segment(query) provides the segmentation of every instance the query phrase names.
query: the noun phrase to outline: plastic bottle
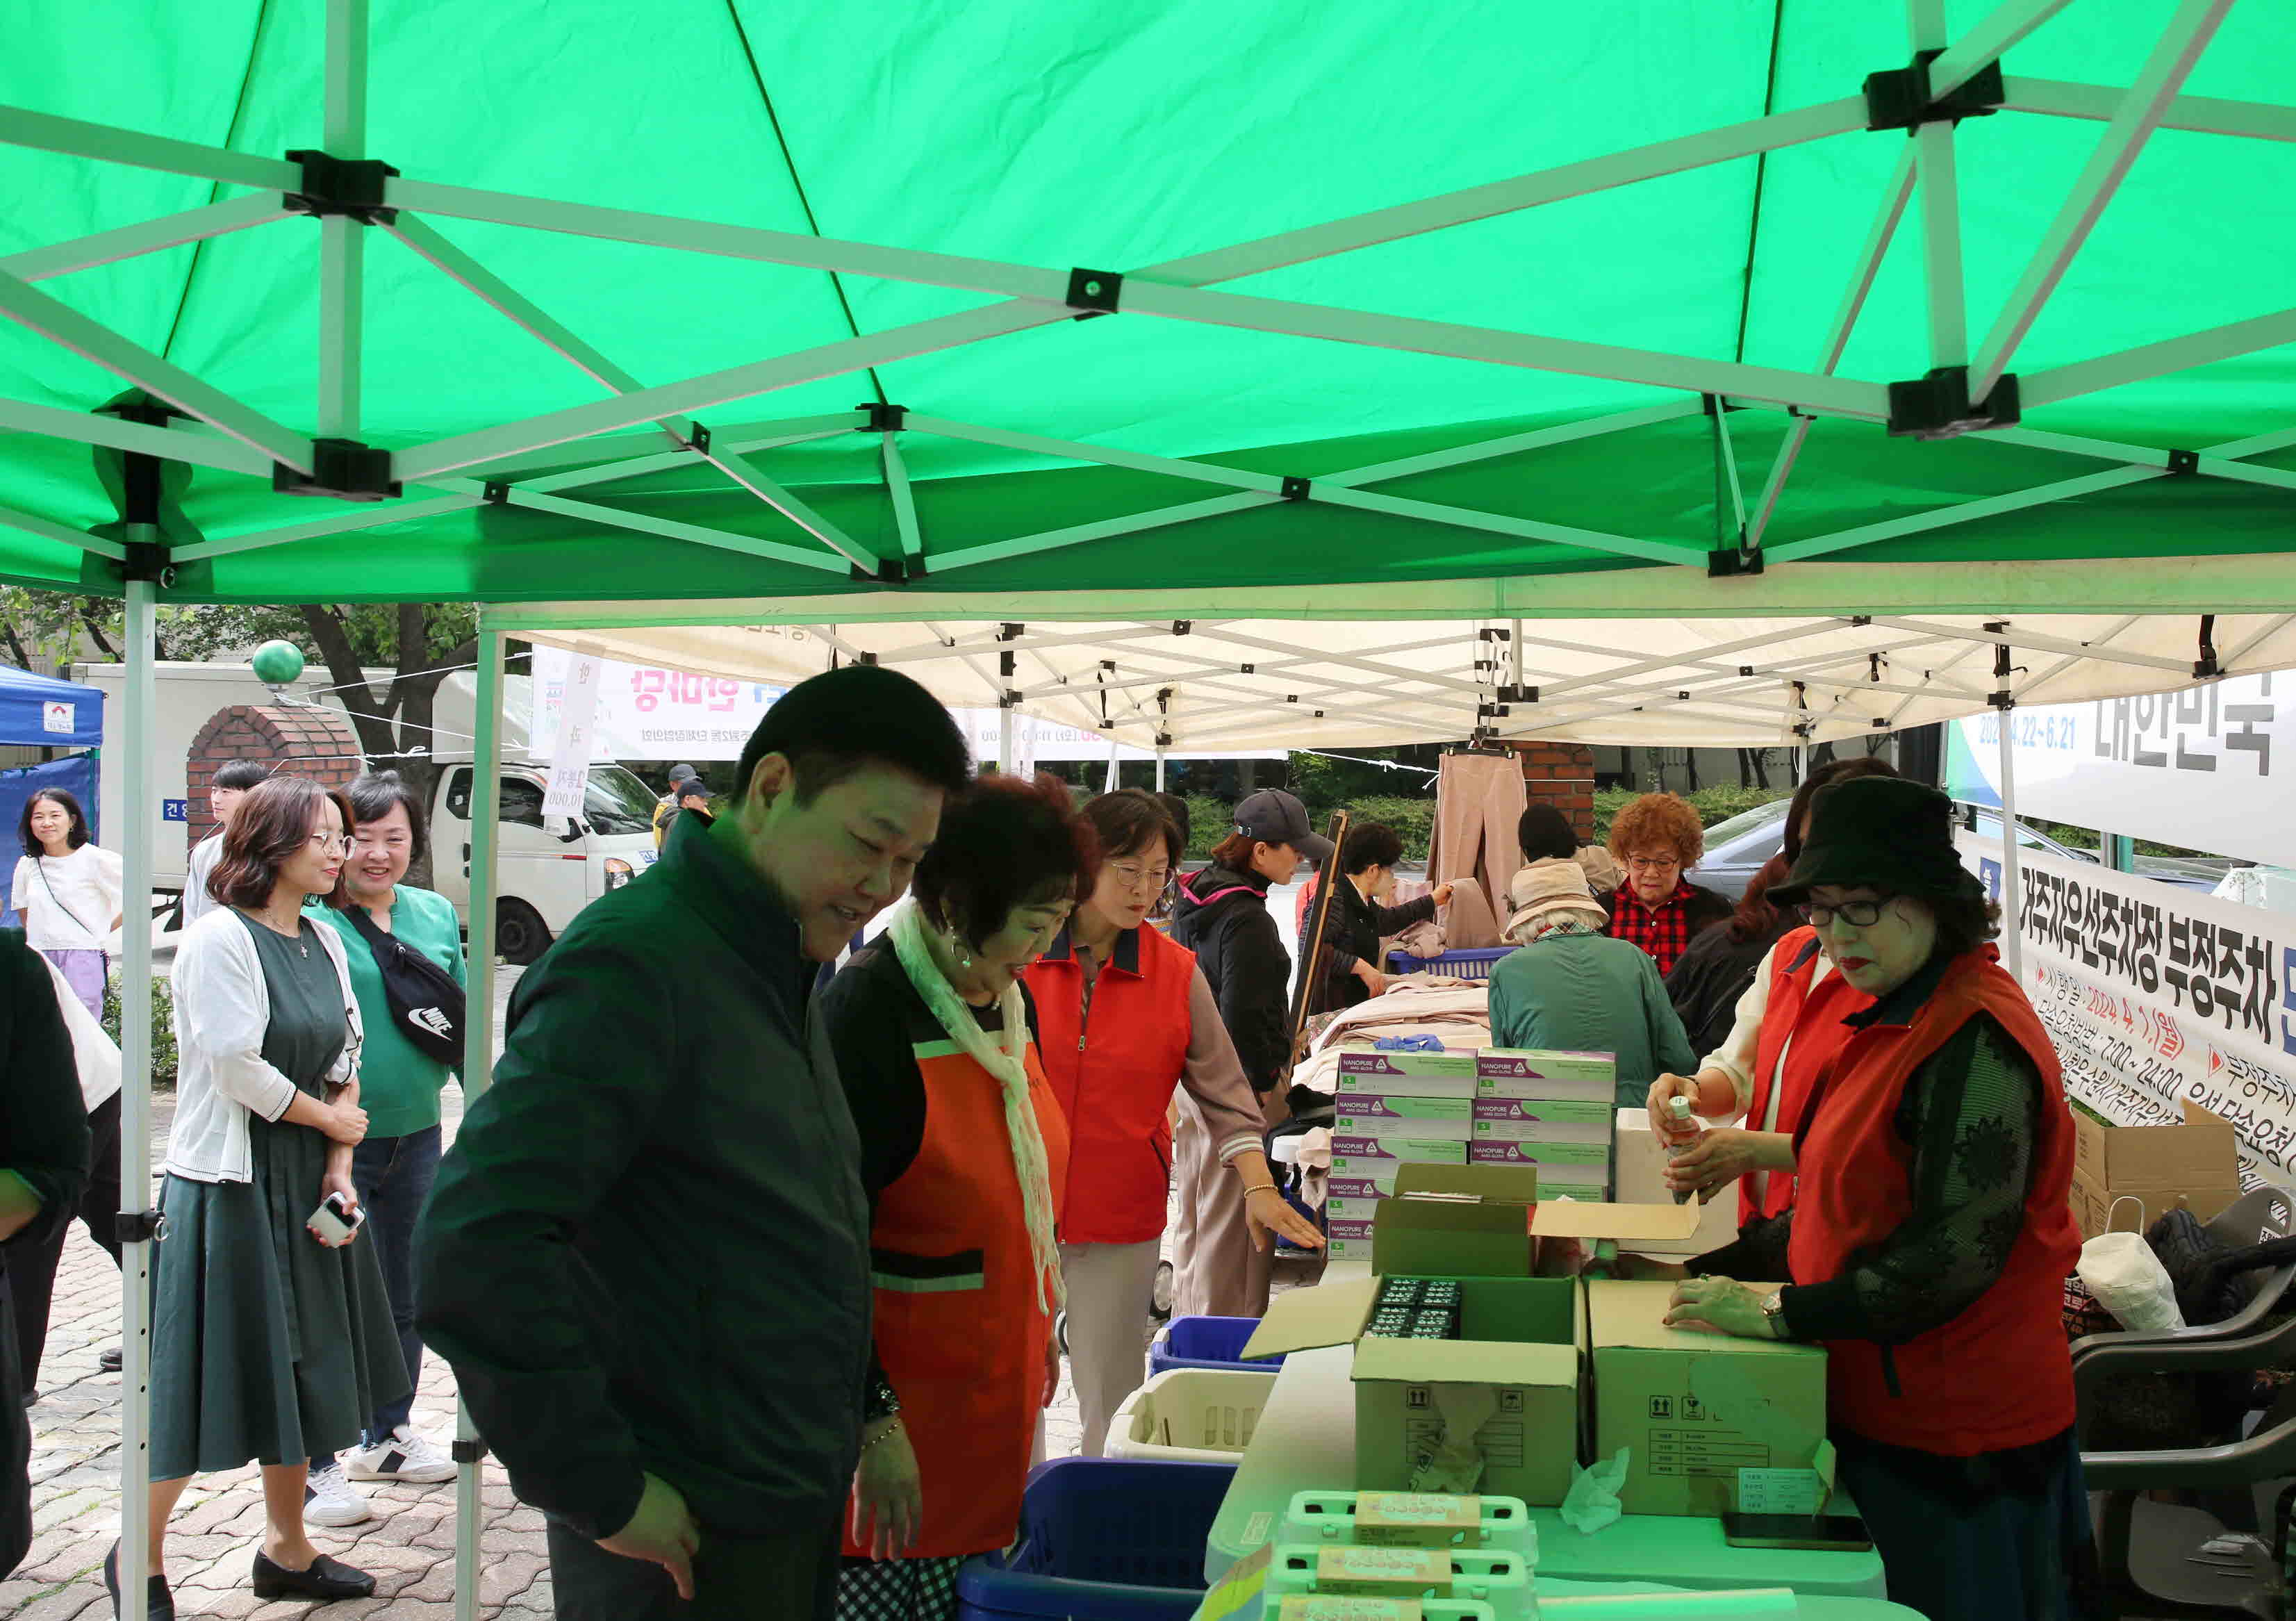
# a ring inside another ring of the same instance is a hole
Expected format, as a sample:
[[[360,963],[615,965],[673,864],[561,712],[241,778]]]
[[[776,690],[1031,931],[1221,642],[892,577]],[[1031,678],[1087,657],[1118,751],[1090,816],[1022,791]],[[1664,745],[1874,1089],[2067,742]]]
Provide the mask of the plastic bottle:
[[[1696,1146],[1704,1134],[1703,1128],[1698,1127],[1693,1118],[1690,1098],[1678,1093],[1669,1100],[1669,1141],[1665,1149],[1669,1160],[1672,1161]],[[1674,1189],[1672,1197],[1677,1204],[1687,1202],[1694,1195],[1692,1189]]]

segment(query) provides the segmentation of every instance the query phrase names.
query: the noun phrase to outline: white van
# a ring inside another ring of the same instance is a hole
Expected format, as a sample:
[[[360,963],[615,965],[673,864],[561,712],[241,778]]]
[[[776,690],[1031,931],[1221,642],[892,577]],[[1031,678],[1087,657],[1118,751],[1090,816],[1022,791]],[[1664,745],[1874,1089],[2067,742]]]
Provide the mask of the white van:
[[[590,901],[628,882],[657,859],[652,819],[658,799],[635,775],[617,764],[593,765],[579,819],[543,814],[546,772],[534,766],[504,762],[501,785],[496,948],[510,964],[531,964]],[[473,762],[467,757],[440,759],[430,820],[433,882],[468,920]]]

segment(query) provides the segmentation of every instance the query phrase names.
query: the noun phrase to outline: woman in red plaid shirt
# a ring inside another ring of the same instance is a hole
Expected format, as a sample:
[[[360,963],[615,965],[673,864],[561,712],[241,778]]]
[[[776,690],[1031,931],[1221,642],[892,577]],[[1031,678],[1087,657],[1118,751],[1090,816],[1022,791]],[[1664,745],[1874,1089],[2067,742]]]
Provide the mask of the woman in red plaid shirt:
[[[1612,823],[1607,847],[1621,864],[1626,880],[1609,900],[1610,935],[1636,944],[1652,957],[1661,977],[1669,972],[1699,933],[1731,917],[1733,907],[1725,898],[1684,881],[1684,875],[1703,854],[1703,828],[1697,811],[1679,796],[1663,792],[1641,796],[1620,810]]]

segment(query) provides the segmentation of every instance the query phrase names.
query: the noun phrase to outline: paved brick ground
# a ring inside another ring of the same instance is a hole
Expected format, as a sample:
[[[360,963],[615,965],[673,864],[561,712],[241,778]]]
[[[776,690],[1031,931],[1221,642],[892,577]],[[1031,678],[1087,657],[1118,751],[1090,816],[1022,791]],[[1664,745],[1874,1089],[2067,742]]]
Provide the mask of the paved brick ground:
[[[118,1270],[75,1222],[60,1269],[36,1405],[30,1410],[35,1542],[20,1568],[0,1585],[0,1616],[20,1621],[110,1621],[101,1564],[118,1531],[119,1376],[97,1372],[97,1356],[120,1336]],[[452,1621],[455,1486],[366,1486],[377,1516],[357,1528],[311,1530],[318,1547],[377,1576],[377,1597],[331,1605],[258,1601],[247,1583],[264,1524],[258,1472],[251,1466],[230,1475],[198,1477],[181,1500],[169,1543],[169,1573],[180,1616],[268,1621]],[[486,1489],[480,1614],[493,1621],[549,1621],[553,1608],[541,1515],[514,1500],[497,1466],[490,1465]],[[414,1424],[443,1445],[454,1431],[455,1395],[450,1369],[426,1357]],[[1075,1451],[1081,1434],[1073,1393],[1064,1379],[1060,1399],[1048,1416],[1047,1442],[1054,1456]],[[173,1097],[154,1099],[153,1163],[164,1151]],[[460,1093],[451,1088],[446,1097],[450,1134],[459,1117]]]

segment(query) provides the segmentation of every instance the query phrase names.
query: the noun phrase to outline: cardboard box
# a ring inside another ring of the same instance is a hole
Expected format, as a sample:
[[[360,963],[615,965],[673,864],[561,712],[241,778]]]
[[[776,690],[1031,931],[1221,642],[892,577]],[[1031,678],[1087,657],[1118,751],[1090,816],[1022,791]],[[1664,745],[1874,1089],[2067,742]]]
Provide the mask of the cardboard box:
[[[1400,1181],[1401,1196],[1381,1202],[1374,1224],[1373,1278],[1280,1294],[1244,1350],[1251,1355],[1352,1344],[1357,1433],[1357,1487],[1365,1490],[1415,1490],[1414,1469],[1440,1445],[1450,1415],[1476,1417],[1475,1442],[1485,1464],[1477,1488],[1548,1506],[1560,1504],[1578,1454],[1580,1372],[1584,1327],[1572,1280],[1532,1279],[1529,1219],[1538,1188],[1536,1171],[1529,1168],[1412,1165]],[[1363,1338],[1362,1333],[1384,1275],[1455,1277],[1462,1282],[1464,1337],[1455,1340]]]
[[[1330,1222],[1368,1222],[1374,1219],[1378,1205],[1390,1195],[1382,1192],[1375,1192],[1366,1197],[1354,1194],[1327,1196],[1324,1212]]]
[[[1335,1138],[1404,1138],[1466,1141],[1473,1133],[1472,1100],[1464,1098],[1447,1098],[1385,1094],[1357,1094],[1338,1097],[1332,1131]]]
[[[1736,1507],[1740,1471],[1812,1469],[1826,1434],[1825,1354],[1822,1347],[1665,1327],[1663,1321],[1674,1286],[1671,1282],[1594,1280],[1586,1285],[1595,1456],[1607,1457],[1622,1446],[1630,1449],[1629,1472],[1620,1496],[1626,1513],[1715,1516]]]
[[[1369,1249],[1374,1277],[1277,1296],[1244,1352],[1249,1356],[1351,1344],[1357,1414],[1357,1488],[1367,1490],[1418,1490],[1414,1470],[1439,1447],[1454,1416],[1479,1420],[1474,1441],[1485,1466],[1473,1488],[1550,1507],[1560,1503],[1580,1452],[1582,1380],[1587,1321],[1575,1280],[1530,1278],[1538,1237],[1612,1237],[1623,1243],[1689,1234],[1696,1214],[1684,1208],[1540,1200],[1538,1167],[1409,1165],[1398,1176],[1398,1196],[1376,1205]],[[1456,1340],[1362,1338],[1382,1276],[1454,1277],[1463,1284],[1463,1337]]]
[[[1404,1162],[1387,1160],[1367,1161],[1354,1159],[1343,1170],[1336,1161],[1326,1183],[1327,1201],[1333,1202],[1342,1199],[1370,1201],[1394,1194],[1398,1177]]]
[[[1627,1204],[1672,1203],[1672,1195],[1664,1180],[1666,1155],[1660,1140],[1652,1131],[1646,1108],[1618,1109],[1615,1119],[1617,1198]],[[1655,1241],[1637,1246],[1635,1253],[1661,1256],[1687,1256],[1703,1255],[1734,1241],[1737,1236],[1739,1203],[1734,1184],[1718,1190],[1713,1199],[1702,1205],[1699,1228],[1689,1238],[1677,1241]]]
[[[1360,1163],[1390,1173],[1404,1164],[1430,1164],[1464,1165],[1469,1161],[1467,1142],[1423,1137],[1347,1136],[1335,1133],[1332,1142],[1333,1176],[1366,1173],[1357,1168]]]
[[[1615,1066],[1613,1055],[1604,1053],[1521,1049],[1487,1049],[1477,1054],[1477,1097],[1614,1101]]]
[[[1611,1156],[1607,1150],[1589,1144],[1554,1144],[1482,1139],[1466,1145],[1468,1164],[1475,1165],[1529,1165],[1539,1171],[1542,1186],[1551,1190],[1570,1192],[1578,1197],[1609,1198],[1612,1186]]]
[[[1607,1144],[1613,1128],[1614,1107],[1610,1101],[1478,1098],[1472,1104],[1475,1137],[1486,1139]]]
[[[1338,1069],[1340,1094],[1362,1090],[1433,1096],[1472,1097],[1477,1073],[1477,1053],[1472,1049],[1431,1052],[1363,1050],[1352,1049],[1341,1052]],[[1427,1082],[1447,1082],[1439,1088],[1414,1084]],[[1382,1084],[1390,1081],[1410,1081],[1414,1085]]]
[[[2084,1239],[2111,1230],[2112,1205],[2123,1198],[2136,1198],[2138,1208],[2123,1207],[2122,1228],[2144,1230],[2183,1199],[2202,1222],[2219,1213],[2241,1196],[2236,1128],[2188,1100],[2184,1125],[2108,1127],[2078,1110],[2075,1114],[2075,1166],[2070,1203]]]

